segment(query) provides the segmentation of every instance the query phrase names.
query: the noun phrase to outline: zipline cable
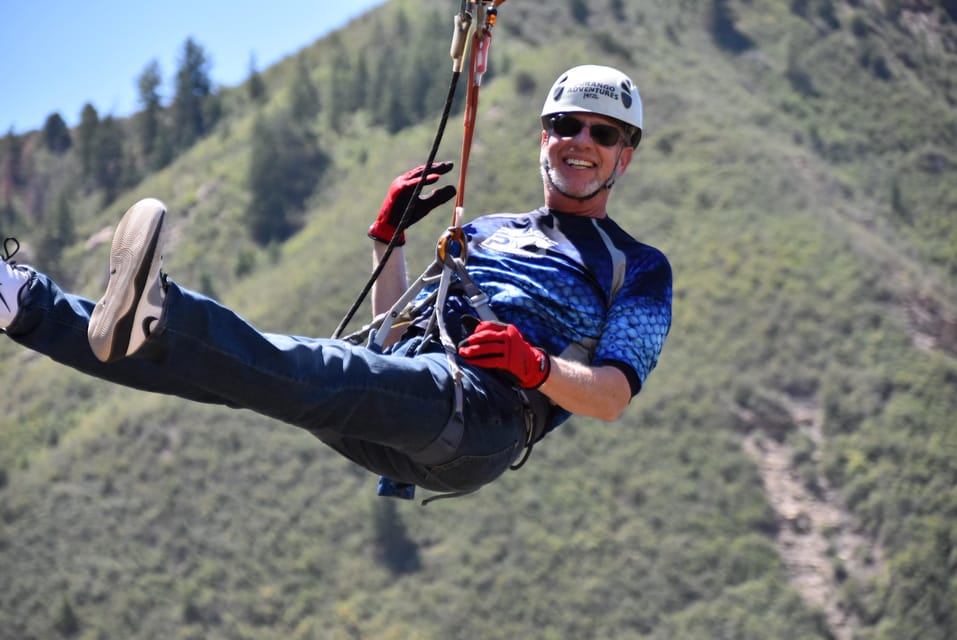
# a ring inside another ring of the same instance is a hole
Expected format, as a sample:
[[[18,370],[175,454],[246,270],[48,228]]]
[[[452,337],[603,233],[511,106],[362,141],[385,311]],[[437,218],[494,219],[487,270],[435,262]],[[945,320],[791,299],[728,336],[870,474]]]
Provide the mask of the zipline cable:
[[[453,37],[450,53],[453,60],[453,68],[446,100],[440,120],[425,167],[424,177],[430,172],[442,140],[452,108],[457,87],[464,63],[464,50],[467,43],[467,34],[471,28],[472,18],[471,14],[465,11],[466,0],[463,0],[463,8],[455,17]],[[413,204],[420,196],[424,180],[417,184],[406,206],[395,233],[378,264],[351,307],[338,325],[332,337],[340,338],[345,328],[355,315],[386,265],[393,252],[401,233],[408,225],[408,217]]]
[[[448,242],[453,241],[459,245],[458,253],[464,258],[465,244],[464,233],[460,227],[463,211],[465,184],[469,155],[474,134],[479,92],[483,76],[487,68],[488,53],[491,42],[491,30],[496,21],[497,9],[506,0],[462,0],[460,12],[455,15],[452,41],[450,52],[453,62],[453,69],[447,96],[438,128],[422,176],[428,175],[434,163],[451,111],[458,83],[464,67],[466,46],[477,13],[479,17],[472,41],[469,75],[469,85],[467,91],[460,173],[455,204],[450,227],[439,241],[437,251],[439,262],[447,264],[450,260],[452,251]],[[345,328],[354,316],[384,269],[396,246],[403,230],[408,226],[408,219],[413,203],[419,198],[425,180],[416,185],[397,226],[396,231],[373,272],[351,307],[337,327],[332,337],[340,338]]]

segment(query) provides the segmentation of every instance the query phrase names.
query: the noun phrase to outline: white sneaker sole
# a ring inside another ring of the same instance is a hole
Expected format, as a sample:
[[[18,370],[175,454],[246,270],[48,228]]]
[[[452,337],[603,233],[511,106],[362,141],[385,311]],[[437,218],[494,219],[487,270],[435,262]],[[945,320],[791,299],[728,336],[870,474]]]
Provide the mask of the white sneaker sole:
[[[110,277],[105,293],[92,312],[88,329],[89,344],[96,357],[103,362],[112,362],[136,351],[147,337],[146,329],[140,325],[145,320],[140,306],[145,306],[144,292],[148,286],[155,286],[162,262],[162,246],[161,239],[166,211],[165,205],[157,199],[148,198],[139,201],[126,211],[115,232],[110,253]]]

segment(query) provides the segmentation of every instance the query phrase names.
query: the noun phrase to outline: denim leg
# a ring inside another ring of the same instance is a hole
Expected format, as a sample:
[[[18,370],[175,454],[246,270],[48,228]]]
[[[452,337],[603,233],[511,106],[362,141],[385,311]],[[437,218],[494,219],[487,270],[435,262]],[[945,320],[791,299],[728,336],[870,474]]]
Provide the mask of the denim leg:
[[[520,450],[524,434],[522,408],[513,390],[485,372],[468,368],[464,382],[466,431],[458,450],[440,467],[427,467],[413,462],[414,454],[434,442],[448,423],[454,408],[454,384],[443,353],[427,353],[413,357],[381,354],[338,340],[261,333],[232,311],[210,299],[170,282],[163,317],[140,353],[109,364],[100,362],[91,352],[86,333],[93,302],[65,293],[45,275],[38,274],[23,300],[22,313],[8,331],[12,339],[55,360],[96,377],[138,389],[246,409],[307,429],[339,452],[372,471],[424,486],[447,490],[478,486],[501,473]]]
[[[340,340],[261,333],[233,312],[215,302],[170,283],[164,315],[146,354],[155,366],[175,372],[196,389],[200,389],[227,405],[246,408],[314,432],[327,430],[406,451],[417,451],[432,442],[446,425],[453,411],[453,383],[443,356],[434,353],[412,358],[379,354]]]
[[[89,375],[134,388],[178,396],[201,402],[217,402],[218,400],[202,390],[188,385],[174,372],[153,367],[136,358],[126,358],[107,365],[97,359],[90,348],[87,336],[87,328],[95,302],[65,292],[45,274],[37,273],[22,296],[20,313],[7,331],[10,338],[24,346]]]

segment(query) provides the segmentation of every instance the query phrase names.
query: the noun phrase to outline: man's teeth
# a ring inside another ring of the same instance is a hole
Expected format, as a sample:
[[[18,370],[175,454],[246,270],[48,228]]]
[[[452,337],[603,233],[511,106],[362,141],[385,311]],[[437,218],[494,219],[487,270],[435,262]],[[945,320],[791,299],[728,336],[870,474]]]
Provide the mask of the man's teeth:
[[[571,166],[582,167],[591,167],[595,165],[590,162],[582,160],[576,159],[566,159],[565,163]]]

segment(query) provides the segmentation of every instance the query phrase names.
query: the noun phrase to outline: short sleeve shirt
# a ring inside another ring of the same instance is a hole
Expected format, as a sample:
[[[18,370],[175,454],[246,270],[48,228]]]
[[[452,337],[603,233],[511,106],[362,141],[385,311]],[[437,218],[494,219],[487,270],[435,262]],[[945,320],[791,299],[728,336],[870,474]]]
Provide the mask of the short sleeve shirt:
[[[662,252],[633,238],[609,217],[599,218],[582,217],[542,208],[524,214],[504,213],[481,216],[463,227],[468,240],[467,272],[490,299],[490,307],[500,321],[514,324],[528,341],[549,353],[595,366],[610,365],[623,370],[635,395],[656,364],[671,323],[672,279],[670,264]],[[458,326],[459,315],[472,312],[465,298],[451,292],[445,309],[449,327]]]

